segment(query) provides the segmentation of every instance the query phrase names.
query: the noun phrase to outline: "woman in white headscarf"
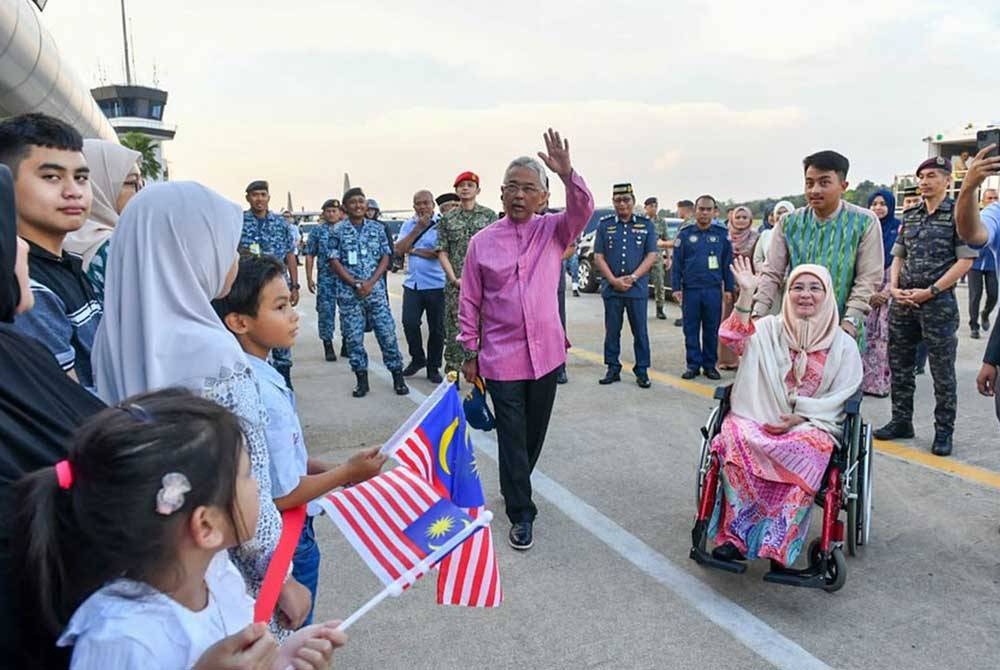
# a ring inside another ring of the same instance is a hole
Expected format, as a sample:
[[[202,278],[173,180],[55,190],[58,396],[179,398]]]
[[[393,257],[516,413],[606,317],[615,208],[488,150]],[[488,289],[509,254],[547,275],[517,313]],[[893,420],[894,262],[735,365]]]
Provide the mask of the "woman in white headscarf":
[[[767,316],[754,322],[749,319],[753,297],[758,281],[747,258],[736,258],[732,270],[742,292],[731,317],[721,325],[719,337],[743,357],[731,394],[731,409],[711,447],[721,460],[721,495],[708,527],[717,546],[712,555],[722,559],[769,558],[785,567],[793,564],[806,538],[812,503],[843,427],[846,401],[861,387],[862,365],[856,342],[839,327],[839,317],[828,269],[817,265],[802,264],[791,271],[781,316]]]
[[[238,343],[216,315],[210,300],[227,295],[236,276],[243,215],[239,206],[203,186],[190,182],[172,182],[148,186],[132,200],[118,223],[108,257],[104,315],[93,349],[93,363],[99,396],[111,405],[135,394],[175,386],[188,388],[234,412],[241,419],[254,475],[259,485],[260,515],[255,537],[232,553],[244,577],[251,595],[256,597],[281,531],[281,518],[272,500],[266,433],[266,416],[255,377]],[[302,621],[309,610],[309,591],[290,578],[278,603],[293,623]]]
[[[143,186],[139,168],[140,153],[116,143],[98,139],[85,139],[83,151],[90,169],[93,198],[90,216],[80,229],[67,235],[64,242],[64,249],[82,258],[82,267],[90,282],[98,301],[103,302],[106,260],[110,240],[121,213],[128,202]]]

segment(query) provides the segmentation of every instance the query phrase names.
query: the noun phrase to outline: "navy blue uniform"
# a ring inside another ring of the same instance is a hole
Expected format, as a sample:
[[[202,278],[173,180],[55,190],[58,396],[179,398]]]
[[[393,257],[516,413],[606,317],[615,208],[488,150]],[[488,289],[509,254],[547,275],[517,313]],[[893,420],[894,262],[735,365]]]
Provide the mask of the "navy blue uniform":
[[[606,279],[602,279],[602,296],[604,300],[605,319],[604,361],[610,370],[620,371],[620,338],[623,321],[623,315],[627,315],[634,340],[635,365],[633,369],[637,376],[644,376],[650,364],[650,348],[647,330],[647,309],[649,286],[648,274],[638,278],[631,288],[624,292],[615,291]],[[619,221],[616,214],[602,218],[596,232],[594,252],[602,254],[613,275],[617,277],[626,276],[635,272],[650,253],[657,253],[657,237],[653,223],[647,219],[633,215],[629,221]]]
[[[721,323],[723,290],[732,293],[734,281],[730,266],[733,260],[732,249],[725,226],[713,223],[703,230],[695,224],[686,225],[678,231],[673,252],[672,287],[674,291],[682,290],[682,308],[687,368],[694,371],[715,369],[717,361],[718,331]]]

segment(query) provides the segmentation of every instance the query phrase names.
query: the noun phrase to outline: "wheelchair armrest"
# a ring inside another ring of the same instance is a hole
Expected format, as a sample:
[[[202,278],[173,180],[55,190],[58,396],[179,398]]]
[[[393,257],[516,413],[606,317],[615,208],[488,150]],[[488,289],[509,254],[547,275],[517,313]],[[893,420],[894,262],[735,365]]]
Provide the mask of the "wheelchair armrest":
[[[846,403],[845,410],[846,415],[851,416],[856,416],[860,414],[860,409],[863,397],[863,392],[859,389],[855,394],[850,397]]]
[[[733,384],[728,384],[726,385],[722,385],[715,387],[713,398],[717,400],[728,400],[730,397]]]

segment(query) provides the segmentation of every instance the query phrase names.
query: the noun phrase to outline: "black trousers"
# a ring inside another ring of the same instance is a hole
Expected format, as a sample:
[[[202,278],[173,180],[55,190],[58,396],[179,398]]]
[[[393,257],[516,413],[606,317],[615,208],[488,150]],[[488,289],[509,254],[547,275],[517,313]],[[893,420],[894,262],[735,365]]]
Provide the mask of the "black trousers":
[[[444,289],[435,289],[417,290],[404,287],[402,314],[402,324],[411,359],[418,364],[425,364],[429,370],[437,370],[441,368],[444,346],[444,322],[445,302]],[[421,318],[425,312],[429,331],[426,356],[423,346],[421,328]]]
[[[970,328],[979,330],[980,315],[989,316],[996,305],[998,300],[998,286],[997,273],[993,271],[969,270],[968,277],[970,316]],[[980,313],[980,305],[985,283],[986,303]]]
[[[533,521],[538,511],[532,500],[531,474],[541,453],[556,394],[558,368],[536,380],[503,381],[485,380],[492,401],[496,422],[499,463],[499,478],[507,516],[511,522]]]

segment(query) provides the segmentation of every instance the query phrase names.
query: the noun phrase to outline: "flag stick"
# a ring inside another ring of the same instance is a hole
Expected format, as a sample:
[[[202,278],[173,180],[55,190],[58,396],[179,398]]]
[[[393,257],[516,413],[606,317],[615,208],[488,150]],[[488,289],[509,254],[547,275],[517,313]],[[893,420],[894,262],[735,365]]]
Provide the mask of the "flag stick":
[[[338,630],[345,631],[386,598],[390,596],[397,597],[402,594],[404,587],[414,582],[444,558],[460,544],[481,528],[486,528],[494,516],[488,510],[479,516],[468,526],[448,540],[445,544],[426,557],[415,566],[386,587],[353,613],[338,626]]]
[[[399,428],[385,443],[380,450],[380,454],[391,456],[401,444],[404,438],[421,422],[454,382],[452,378],[453,372],[449,374],[435,390]]]

